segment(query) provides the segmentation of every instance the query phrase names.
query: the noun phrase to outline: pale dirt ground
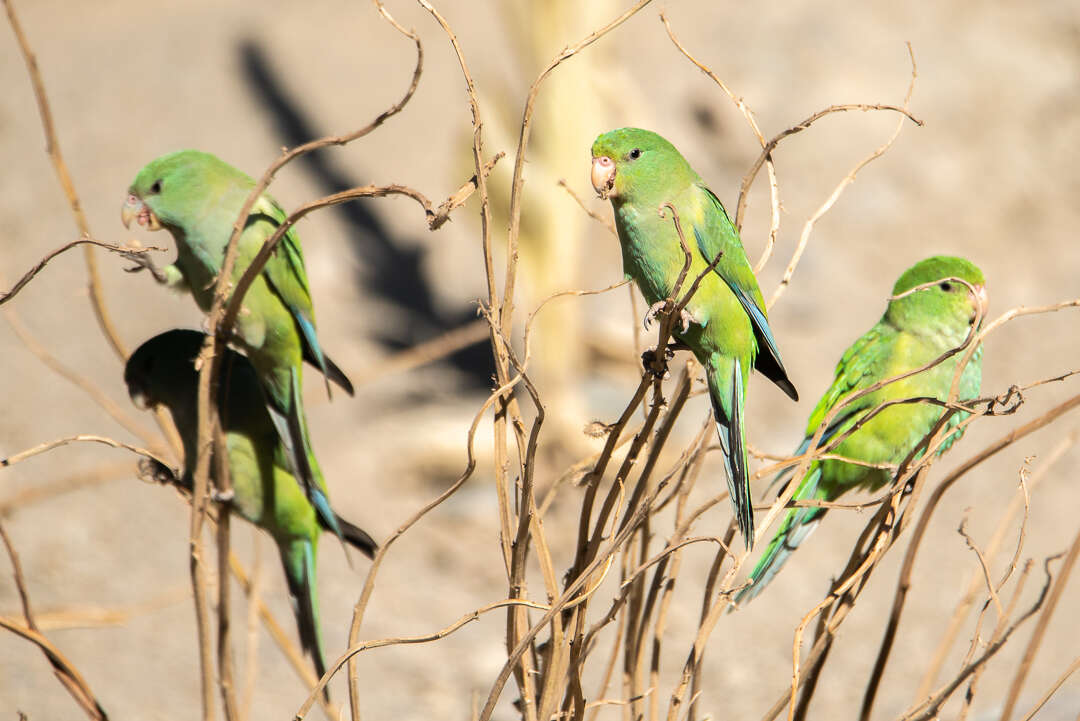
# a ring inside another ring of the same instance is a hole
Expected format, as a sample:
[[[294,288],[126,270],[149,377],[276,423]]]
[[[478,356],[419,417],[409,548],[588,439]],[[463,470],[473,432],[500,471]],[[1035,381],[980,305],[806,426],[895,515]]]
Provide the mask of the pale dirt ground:
[[[901,102],[910,75],[905,40],[913,44],[920,74],[911,107],[927,126],[907,125],[891,152],[867,167],[816,229],[806,256],[771,319],[803,399],[797,408],[760,380],[753,384],[749,412],[752,443],[773,453],[791,450],[842,349],[878,317],[895,276],[920,257],[941,251],[966,255],[980,264],[989,279],[994,311],[1076,297],[1080,111],[1080,5],[1070,2],[976,4],[954,1],[933,4],[800,2],[760,10],[749,3],[675,3],[669,13],[682,39],[750,104],[767,136],[834,102]],[[117,211],[134,172],[156,154],[199,146],[257,175],[291,139],[243,60],[256,54],[312,124],[305,137],[362,126],[400,95],[412,70],[413,49],[364,3],[74,3],[42,0],[18,3],[51,96],[61,142],[96,237],[170,244],[168,237],[124,232]],[[186,556],[187,508],[171,491],[139,482],[122,452],[88,446],[64,448],[4,471],[0,499],[111,465],[108,481],[18,508],[7,519],[38,613],[128,610],[124,623],[49,630],[115,719],[185,719],[198,715],[196,651]],[[729,101],[673,49],[651,7],[581,58],[577,99],[554,87],[542,94],[526,188],[549,199],[528,208],[525,223],[568,218],[554,287],[600,287],[619,279],[616,243],[552,185],[561,176],[587,197],[587,150],[596,133],[621,124],[655,127],[679,146],[730,207],[757,146]],[[429,234],[412,202],[396,198],[363,205],[383,230],[365,234],[332,211],[301,224],[324,344],[357,380],[391,350],[378,336],[414,343],[465,317],[483,292],[475,202],[438,234]],[[342,514],[383,538],[462,469],[464,433],[483,393],[458,370],[439,365],[362,383],[354,400],[309,391],[309,419],[334,502]],[[405,537],[386,559],[363,630],[365,638],[428,633],[505,594],[490,477],[490,439],[481,427],[479,472],[459,494]],[[718,719],[758,719],[788,681],[792,629],[838,570],[866,516],[836,512],[762,598],[718,625],[710,647],[702,709]],[[876,718],[892,718],[908,707],[949,612],[976,561],[955,530],[969,506],[972,536],[984,544],[1015,487],[1024,456],[1043,456],[1077,425],[1074,415],[1023,441],[972,475],[947,497],[925,543],[907,613],[878,703]],[[392,11],[426,43],[426,71],[413,104],[373,136],[321,157],[344,182],[403,182],[438,200],[470,175],[468,110],[456,62],[442,33],[422,10],[401,2]],[[1,30],[0,229],[7,240],[0,268],[6,286],[45,252],[77,236],[46,156],[30,87],[11,35]],[[484,698],[503,661],[504,616],[495,613],[435,645],[376,650],[362,660],[367,719],[465,719],[477,694]],[[565,463],[592,445],[576,432],[590,419],[615,419],[636,380],[625,290],[605,296],[566,302],[563,314],[624,363],[579,353],[567,387],[550,382],[566,339],[544,332],[536,338],[541,391],[570,399],[548,429],[543,487]],[[784,211],[777,255],[760,278],[767,296],[774,288],[805,220],[853,164],[892,133],[895,115],[850,113],[787,141],[776,154]],[[55,260],[9,307],[59,357],[129,409],[117,360],[101,337],[87,303],[83,260],[73,252]],[[81,392],[43,367],[4,325],[0,328],[8,366],[1,382],[0,454],[71,433],[102,433],[133,440]],[[488,124],[487,149],[513,151],[520,108],[540,61],[515,50],[524,16],[499,11],[491,2],[449,2],[444,9],[474,67]],[[877,645],[900,559],[892,553],[844,626],[811,711],[814,719],[854,718]],[[1016,321],[987,343],[983,389],[991,393],[1077,366],[1076,318],[1068,313]],[[81,717],[36,650],[9,634],[0,636],[0,717],[39,720]],[[121,271],[122,261],[100,255],[107,301],[129,346],[173,325],[199,326],[195,304]],[[1025,559],[1063,550],[1076,530],[1076,449],[1064,455],[1033,496]],[[373,265],[373,236],[415,251],[436,312],[424,320],[373,294],[370,274],[391,278]],[[1073,579],[1033,668],[1018,711],[1027,710],[1080,650],[1077,620],[1080,585]],[[350,568],[330,541],[320,556],[323,626],[332,658],[339,650],[368,565]],[[262,631],[252,718],[290,718],[306,693]],[[682,663],[711,550],[688,550],[669,624],[676,637],[663,661],[669,674]],[[935,479],[987,442],[1073,391],[1064,385],[1036,389],[1017,417],[981,421],[935,471]],[[983,676],[973,718],[992,718],[1030,631],[1025,627]],[[283,171],[273,191],[289,208],[332,189],[306,164]],[[545,519],[560,568],[566,568],[579,491],[566,491]],[[608,3],[586,21],[555,26],[535,57],[545,59],[619,9]],[[264,598],[294,633],[276,559],[261,540]],[[751,257],[758,257],[767,228],[767,195],[758,184],[744,236]],[[1080,708],[1080,683],[1073,677],[1038,719],[1073,719]],[[536,305],[540,280],[528,248],[523,252],[521,313]],[[706,410],[697,398],[680,424],[677,440],[688,441]],[[0,583],[0,614],[18,614],[14,583]],[[706,515],[696,532],[711,533],[727,522],[727,510]],[[251,562],[253,533],[237,525],[237,552]],[[699,490],[702,499],[723,472],[713,459]],[[508,688],[497,716],[511,719]],[[504,188],[511,162],[495,172]],[[707,110],[712,129],[693,119]]]

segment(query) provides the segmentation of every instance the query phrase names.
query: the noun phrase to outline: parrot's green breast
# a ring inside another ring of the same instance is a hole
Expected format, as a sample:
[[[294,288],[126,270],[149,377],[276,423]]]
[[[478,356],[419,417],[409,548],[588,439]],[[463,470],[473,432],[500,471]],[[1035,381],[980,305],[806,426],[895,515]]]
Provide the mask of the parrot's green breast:
[[[679,276],[686,263],[686,257],[669,208],[661,218],[659,206],[644,209],[635,204],[624,203],[616,210],[616,221],[623,257],[624,273],[636,282],[648,303],[653,304],[674,296]],[[744,372],[752,368],[757,346],[750,320],[729,287],[716,272],[707,272],[686,307],[695,320],[687,333],[675,332],[676,337],[688,344],[704,364],[712,353],[743,357]],[[697,245],[693,230],[706,222],[700,208],[693,201],[691,192],[675,196],[674,203],[679,212],[683,238],[690,253],[691,263],[679,290],[680,297],[689,291],[697,277],[707,270],[707,265]]]
[[[855,458],[869,464],[899,464],[942,416],[943,410],[940,406],[926,402],[897,403],[881,410],[836,447],[835,453],[843,457]],[[961,354],[957,354],[948,360],[920,373],[889,384],[867,396],[863,402],[871,410],[888,401],[924,397],[946,401]],[[889,378],[930,363],[963,340],[948,336],[938,336],[936,342],[908,333],[900,333],[876,351],[888,355],[888,360],[879,379]],[[823,463],[822,482],[825,487],[860,487],[876,490],[892,480],[893,472],[831,459]],[[973,398],[978,394],[981,378],[981,362],[982,350],[980,346],[962,373],[959,394],[961,400]],[[948,438],[940,450],[944,451],[959,438],[961,431]],[[949,428],[955,427],[966,414],[956,414],[949,421]]]

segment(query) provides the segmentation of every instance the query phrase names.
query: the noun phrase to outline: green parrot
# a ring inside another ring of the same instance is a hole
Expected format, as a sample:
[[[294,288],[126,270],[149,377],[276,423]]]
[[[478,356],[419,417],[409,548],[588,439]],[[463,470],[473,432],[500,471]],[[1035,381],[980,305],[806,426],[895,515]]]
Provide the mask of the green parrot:
[[[695,278],[715,262],[686,307],[673,333],[680,346],[691,350],[705,369],[715,420],[723,454],[734,513],[747,548],[753,545],[754,523],[748,473],[744,415],[747,382],[751,368],[756,368],[795,401],[799,396],[787,374],[767,318],[765,303],[737,232],[720,201],[672,144],[652,131],[624,127],[598,136],[592,147],[591,181],[600,197],[612,200],[625,274],[634,280],[651,307],[644,321],[647,329],[651,318],[676,291],[675,284],[685,263],[685,255],[669,212],[660,206],[670,202],[676,210],[693,259],[680,293],[686,293]]]
[[[310,504],[296,480],[264,401],[255,369],[245,356],[227,349],[222,365],[220,388],[217,403],[225,435],[232,494],[227,505],[243,518],[265,530],[275,539],[280,554],[304,652],[310,653],[318,676],[324,675],[326,667],[319,621],[316,576],[316,553],[321,531],[339,528],[345,540],[371,558],[378,546],[369,534],[330,511],[325,483],[313,456],[310,460],[316,480],[313,491],[323,502]],[[125,365],[124,378],[134,404],[142,409],[162,404],[170,411],[183,443],[184,466],[180,484],[191,491],[196,454],[198,418],[197,397],[198,373],[194,365],[205,338],[203,332],[174,329],[151,338],[134,351]]]
[[[308,360],[326,375],[328,392],[331,379],[353,396],[352,384],[336,364],[323,352],[316,334],[313,306],[299,239],[291,228],[246,294],[234,328],[234,336],[255,367],[261,381],[270,415],[283,443],[289,462],[314,503],[315,470],[308,463],[312,456],[301,399],[302,381],[301,360]],[[213,291],[233,226],[255,182],[247,175],[210,154],[194,150],[182,150],[156,158],[140,170],[128,191],[121,213],[125,228],[134,220],[151,230],[167,229],[177,243],[177,260],[160,272],[144,259],[158,280],[170,287],[189,290],[203,312],[211,310]],[[287,217],[280,205],[265,192],[256,202],[238,242],[238,252],[231,280],[235,285],[265,242]]]
[[[809,417],[805,437],[794,455],[804,454],[826,414],[851,395],[878,382],[924,366],[964,341],[978,317],[980,305],[984,314],[988,302],[983,273],[967,259],[938,255],[918,262],[902,274],[892,290],[895,297],[926,283],[936,284],[890,301],[881,319],[845,351],[835,369],[834,380]],[[936,366],[873,391],[842,408],[823,432],[817,447],[822,448],[857,424],[864,423],[832,449],[830,453],[870,464],[899,464],[909,455],[945,412],[940,406],[926,403],[905,403],[889,406],[867,420],[867,415],[884,402],[920,397],[947,399],[961,354],[956,354]],[[811,462],[792,499],[833,501],[854,487],[875,491],[893,480],[894,471],[830,459]],[[752,584],[736,595],[735,604],[750,600],[762,592],[791,554],[816,527],[827,511],[822,507],[800,507],[787,510],[780,527],[749,576]],[[975,399],[980,392],[982,345],[978,346],[961,374],[958,397],[962,401]],[[958,429],[941,445],[941,453],[958,440],[964,429]],[[949,421],[949,428],[956,427],[967,414],[957,412]],[[963,279],[975,289],[974,295],[954,278]]]

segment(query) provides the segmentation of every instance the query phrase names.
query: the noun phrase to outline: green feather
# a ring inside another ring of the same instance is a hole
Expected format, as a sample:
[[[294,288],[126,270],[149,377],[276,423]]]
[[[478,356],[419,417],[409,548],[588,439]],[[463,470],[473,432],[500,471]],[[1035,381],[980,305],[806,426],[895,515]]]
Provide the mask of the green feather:
[[[798,396],[783,366],[768,320],[764,300],[736,230],[719,200],[672,144],[654,132],[626,127],[599,136],[592,146],[592,158],[608,158],[616,170],[610,192],[626,275],[635,281],[650,305],[676,295],[676,282],[686,262],[686,248],[692,260],[680,293],[685,293],[696,278],[714,264],[685,308],[693,320],[686,332],[675,331],[676,338],[689,346],[705,369],[728,473],[734,512],[747,547],[752,545],[754,533],[743,422],[743,402],[751,367],[760,370],[794,399]],[[671,204],[677,212],[683,234],[681,241],[666,205]]]
[[[981,271],[965,259],[939,255],[916,264],[900,277],[893,289],[894,297],[926,283],[935,284],[890,301],[881,320],[851,345],[844,353],[836,367],[834,380],[810,415],[804,440],[796,454],[804,453],[827,415],[855,394],[879,382],[925,366],[965,341],[977,316],[977,299],[964,284],[946,280],[951,277],[960,278],[979,288],[986,284]],[[927,403],[899,403],[871,415],[883,403],[921,397],[946,401],[962,354],[957,353],[945,361],[915,375],[891,383],[851,401],[837,411],[818,446],[823,446],[851,431],[830,453],[874,465],[901,463],[935,425],[945,411],[939,406]],[[893,480],[893,471],[830,459],[813,462],[799,483],[792,498],[834,501],[854,487],[875,491]],[[787,511],[776,534],[749,576],[754,584],[736,595],[736,603],[747,601],[761,593],[787,559],[825,515],[825,508],[795,508]],[[961,374],[958,395],[961,401],[977,398],[980,389],[982,350],[980,345]],[[938,453],[943,452],[960,438],[962,430],[955,431],[942,445]],[[955,428],[967,414],[959,413],[951,416],[948,427]]]
[[[336,381],[352,394],[351,383],[323,351],[316,336],[313,305],[299,240],[291,228],[245,295],[235,328],[236,340],[249,357],[256,370],[298,479],[314,500],[314,476],[305,459],[313,454],[306,440],[306,421],[300,399],[301,365],[305,359],[315,364],[329,380]],[[172,233],[177,245],[177,258],[165,275],[189,289],[199,307],[206,313],[212,306],[213,292],[233,227],[255,183],[250,177],[212,155],[194,150],[183,150],[159,157],[140,170],[129,190],[128,203],[136,202],[155,216],[161,227]],[[231,281],[235,286],[263,245],[287,218],[283,208],[266,193],[255,202],[238,242],[236,262]]]
[[[318,512],[301,489],[266,406],[254,367],[243,355],[227,349],[222,365],[221,383],[217,404],[224,431],[229,472],[233,495],[229,508],[241,517],[267,531],[273,537],[280,550],[304,650],[310,652],[320,677],[326,668],[318,625],[318,607],[315,578],[315,554],[319,535],[325,530],[341,529],[345,539],[371,558],[377,546],[368,534],[337,516],[326,503],[324,512]],[[145,406],[164,405],[170,412],[184,445],[184,465],[182,483],[190,489],[196,456],[198,425],[196,360],[205,338],[203,333],[187,330],[170,330],[146,341],[130,356],[125,368],[125,381],[134,400]],[[326,485],[314,456],[310,456],[315,496],[326,502]]]

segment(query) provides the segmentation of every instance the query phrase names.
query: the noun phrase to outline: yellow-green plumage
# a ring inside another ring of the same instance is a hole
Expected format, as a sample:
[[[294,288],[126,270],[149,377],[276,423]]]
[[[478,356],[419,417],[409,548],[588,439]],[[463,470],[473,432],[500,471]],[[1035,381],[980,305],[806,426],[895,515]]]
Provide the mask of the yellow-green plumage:
[[[798,396],[786,373],[768,321],[764,300],[736,230],[720,201],[670,142],[651,131],[625,127],[599,136],[592,146],[593,183],[599,193],[612,201],[626,276],[633,278],[650,305],[672,296],[686,257],[672,218],[664,204],[670,203],[676,210],[692,260],[681,293],[720,256],[686,306],[688,326],[685,332],[678,323],[674,336],[692,350],[705,369],[728,474],[729,489],[739,527],[748,547],[752,545],[754,528],[749,485],[744,423],[745,396],[750,370],[755,367],[796,400]]]
[[[302,406],[302,360],[308,360],[352,395],[353,389],[345,374],[323,353],[316,334],[313,305],[298,236],[290,229],[246,294],[234,330],[235,338],[255,366],[265,392],[268,408],[298,478],[309,487],[318,471],[309,467],[313,459]],[[134,219],[152,229],[164,228],[172,234],[177,244],[177,260],[163,271],[168,285],[189,290],[202,311],[208,312],[233,226],[255,182],[247,175],[210,154],[193,150],[184,150],[158,157],[139,171],[128,192],[122,214],[126,226]],[[283,222],[287,214],[267,193],[259,197],[238,240],[237,255],[231,278],[234,287],[264,244]]]
[[[837,365],[834,380],[809,417],[805,438],[795,455],[804,453],[829,412],[857,393],[877,383],[925,366],[963,343],[979,315],[979,304],[985,302],[985,282],[981,271],[966,259],[937,255],[915,264],[901,276],[893,288],[893,296],[907,295],[891,300],[882,319],[848,348]],[[900,464],[915,448],[945,412],[939,405],[928,403],[899,403],[874,411],[885,402],[925,397],[946,401],[962,354],[957,354],[926,370],[886,385],[841,407],[823,432],[818,447],[827,449],[833,439],[843,438],[829,453],[870,464]],[[893,471],[831,459],[813,462],[799,482],[793,500],[834,500],[852,488],[877,490],[892,480]],[[752,599],[765,588],[797,546],[812,532],[826,512],[822,507],[788,509],[777,532],[750,575],[753,585],[738,594],[736,603]],[[980,389],[982,349],[979,345],[959,377],[958,398],[962,401],[977,397]],[[943,452],[961,436],[962,428],[947,438],[938,452]],[[965,416],[961,413],[951,417],[949,427],[955,427]],[[926,283],[934,284],[922,290],[912,290]],[[967,285],[948,278],[961,278]]]
[[[344,539],[371,557],[377,545],[367,533],[336,515],[330,508],[325,483],[316,464],[313,493],[320,501],[312,505],[294,476],[264,402],[255,370],[245,357],[228,349],[222,364],[221,383],[217,404],[224,431],[229,472],[233,496],[228,506],[240,516],[270,533],[278,547],[295,611],[302,648],[312,656],[317,673],[322,677],[326,668],[319,624],[316,576],[316,555],[318,540],[323,530],[341,529]],[[190,490],[196,455],[198,424],[196,359],[206,336],[191,330],[170,330],[146,341],[130,357],[125,368],[125,380],[132,398],[140,406],[164,405],[170,412],[184,445],[184,470],[180,482]]]

